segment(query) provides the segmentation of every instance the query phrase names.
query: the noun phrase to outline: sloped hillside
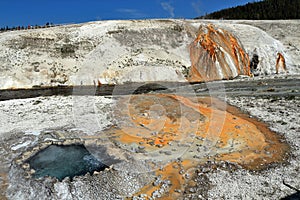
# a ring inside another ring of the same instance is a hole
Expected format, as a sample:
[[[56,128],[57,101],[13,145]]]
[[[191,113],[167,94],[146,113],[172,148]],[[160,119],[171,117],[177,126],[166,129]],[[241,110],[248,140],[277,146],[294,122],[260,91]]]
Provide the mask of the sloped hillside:
[[[289,73],[298,73],[300,64],[299,51],[299,21],[291,21],[279,22],[275,21],[259,22],[248,21],[188,20],[134,20],[132,21],[103,21],[33,30],[4,32],[0,34],[0,89],[41,87],[46,86],[69,85],[86,85],[119,84],[130,82],[165,81],[186,81],[190,73],[192,64],[190,55],[191,45],[199,36],[200,26],[204,27],[212,25],[218,30],[227,31],[239,43],[240,47],[251,60],[254,54],[258,55],[258,64],[253,73],[257,76],[275,74],[276,55],[279,51],[285,58]],[[236,77],[238,74],[229,75],[223,74],[217,77],[211,76],[208,80],[216,80]],[[228,54],[226,63],[231,63],[233,68],[237,67],[232,54]],[[219,49],[226,49],[224,41],[213,41]],[[198,62],[200,68],[210,68],[214,65],[204,66],[205,61],[201,58]],[[229,67],[221,63],[220,68],[224,69]]]

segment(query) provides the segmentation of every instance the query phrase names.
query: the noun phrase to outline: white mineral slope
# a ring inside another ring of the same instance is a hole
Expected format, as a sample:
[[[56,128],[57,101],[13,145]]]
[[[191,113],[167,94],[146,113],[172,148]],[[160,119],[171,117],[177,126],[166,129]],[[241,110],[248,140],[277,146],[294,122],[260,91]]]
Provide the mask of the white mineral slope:
[[[254,54],[259,55],[259,64],[257,69],[254,75],[266,75],[273,74],[275,71],[277,53],[281,53],[285,57],[286,63],[289,69],[289,73],[294,74],[299,72],[299,67],[296,67],[294,61],[290,55],[290,54],[286,52],[285,48],[281,41],[275,39],[265,32],[258,28],[249,25],[239,24],[240,25],[232,24],[220,24],[219,26],[223,27],[229,30],[237,36],[243,45],[251,60]]]
[[[259,55],[259,59],[260,63],[258,67],[258,74],[262,75],[265,74],[271,74],[275,72],[276,59],[276,55],[278,52],[284,55],[289,72],[293,74],[300,72],[300,30],[299,26],[300,20],[275,20],[277,21],[269,20],[230,20],[226,21],[222,20],[217,23],[218,25],[227,29],[236,35],[243,45],[246,51],[249,55],[251,60],[253,54]],[[211,21],[212,23],[216,23],[216,21]]]
[[[154,21],[148,20],[146,21],[103,21],[34,30],[10,32],[1,33],[0,38],[0,89],[13,88],[30,88],[33,86],[50,86],[62,84],[73,85],[89,85],[98,84],[98,79],[103,83],[122,83],[124,76],[124,81],[131,81],[129,74],[133,72],[138,75],[133,76],[133,81],[143,80],[143,81],[160,79],[160,81],[173,81],[184,80],[181,71],[190,64],[187,46],[193,40],[184,29],[181,21],[171,20],[164,21],[160,20]],[[162,76],[158,76],[148,75],[149,68],[154,67],[158,67],[156,71],[162,72]],[[160,70],[163,65],[166,69]]]
[[[216,20],[212,21],[198,20],[169,20],[154,20],[102,21],[32,30],[4,32],[0,34],[0,89],[21,88],[30,88],[34,86],[81,85],[116,84],[131,82],[160,81],[185,81],[186,73],[191,65],[189,53],[189,45],[196,37],[198,27],[202,24],[212,23],[232,32],[241,42],[250,57],[256,51],[260,59],[258,74],[271,74],[275,72],[276,53],[281,52],[286,57],[289,73],[299,73],[300,63],[300,37],[298,29],[300,20],[288,21],[224,21]]]
[[[235,21],[235,23],[249,24],[250,25],[260,28],[272,37],[281,42],[284,46],[284,48],[285,52],[289,54],[294,62],[296,63],[293,63],[299,67],[300,49],[300,41],[299,37],[300,35],[299,24],[299,20],[279,20],[275,21],[267,20],[260,21],[256,20],[254,21]]]

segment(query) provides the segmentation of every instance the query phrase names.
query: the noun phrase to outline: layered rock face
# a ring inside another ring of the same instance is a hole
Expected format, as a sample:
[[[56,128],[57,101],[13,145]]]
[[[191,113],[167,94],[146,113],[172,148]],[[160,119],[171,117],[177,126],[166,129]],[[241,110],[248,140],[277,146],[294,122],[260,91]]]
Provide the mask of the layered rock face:
[[[223,29],[217,28],[210,24],[206,26],[200,26],[198,35],[195,41],[191,44],[190,51],[190,56],[192,64],[189,76],[189,80],[193,82],[203,81],[207,81],[225,79],[233,78],[239,75],[250,75],[250,67],[249,58],[242,46],[235,36]]]

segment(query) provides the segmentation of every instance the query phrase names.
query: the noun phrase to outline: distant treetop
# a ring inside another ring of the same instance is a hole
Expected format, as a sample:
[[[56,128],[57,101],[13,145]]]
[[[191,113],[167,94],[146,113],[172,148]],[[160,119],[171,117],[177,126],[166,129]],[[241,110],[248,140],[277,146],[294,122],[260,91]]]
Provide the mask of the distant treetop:
[[[195,19],[238,19],[261,20],[266,20],[289,19],[300,19],[300,0],[266,0],[262,1],[249,3],[243,6],[239,6],[227,9],[222,10],[208,14],[204,16],[198,17]]]

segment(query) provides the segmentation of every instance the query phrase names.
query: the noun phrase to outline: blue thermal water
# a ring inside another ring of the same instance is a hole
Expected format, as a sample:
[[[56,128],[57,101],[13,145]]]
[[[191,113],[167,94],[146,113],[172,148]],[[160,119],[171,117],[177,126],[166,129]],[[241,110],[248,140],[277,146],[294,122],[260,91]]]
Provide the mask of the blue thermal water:
[[[70,177],[71,179],[75,176],[83,175],[88,172],[92,173],[94,171],[99,171],[104,170],[107,166],[99,161],[92,155],[89,152],[83,145],[70,145],[66,146],[60,145],[50,145],[50,146],[31,157],[28,161],[31,167],[35,170],[34,177],[37,178],[48,176],[56,177],[57,179],[62,180],[66,177]]]

